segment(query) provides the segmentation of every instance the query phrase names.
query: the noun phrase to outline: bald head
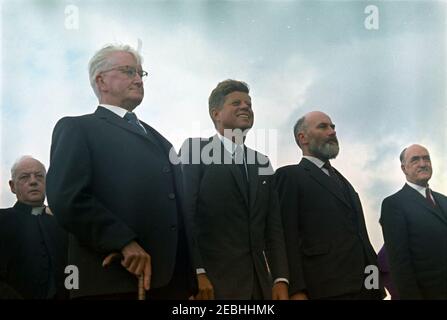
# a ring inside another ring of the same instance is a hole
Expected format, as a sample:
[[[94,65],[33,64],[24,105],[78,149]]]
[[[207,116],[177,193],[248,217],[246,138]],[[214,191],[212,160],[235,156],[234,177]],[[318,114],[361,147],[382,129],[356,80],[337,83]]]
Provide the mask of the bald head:
[[[413,144],[402,151],[400,155],[401,164],[401,168],[406,177],[406,181],[422,186],[427,186],[430,179],[432,175],[432,169],[430,156],[428,150],[424,147],[417,144]]]
[[[339,149],[337,137],[336,138],[335,126],[328,115],[319,111],[313,111],[306,114],[298,120],[294,127],[294,133],[295,139],[298,145],[302,150],[304,155],[313,156],[325,161],[334,158],[338,155]]]

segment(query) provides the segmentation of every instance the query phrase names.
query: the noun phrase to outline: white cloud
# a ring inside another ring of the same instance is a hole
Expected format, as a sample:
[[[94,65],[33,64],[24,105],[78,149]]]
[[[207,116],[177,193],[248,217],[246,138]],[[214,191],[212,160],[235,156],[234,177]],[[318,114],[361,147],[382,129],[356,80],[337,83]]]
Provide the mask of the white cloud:
[[[297,5],[295,13],[281,9],[294,4],[285,4],[275,12],[275,20],[265,21],[274,6],[256,6],[256,12],[250,12],[253,19],[243,20],[238,8],[248,4],[235,2],[219,11],[207,10],[198,4],[190,6],[181,2],[171,8],[164,2],[126,4],[118,2],[79,2],[79,30],[65,30],[63,4],[44,5],[36,2],[23,9],[23,4],[10,1],[2,7],[2,88],[0,182],[0,208],[12,205],[14,198],[7,186],[10,165],[22,154],[32,154],[48,166],[51,132],[57,120],[64,116],[93,112],[97,101],[88,83],[87,64],[89,57],[104,44],[118,42],[136,46],[140,38],[143,45],[144,67],[151,74],[145,84],[146,94],[144,101],[136,110],[140,118],[161,132],[178,148],[186,137],[212,135],[213,126],[208,114],[207,97],[220,80],[231,78],[247,81],[251,88],[256,119],[251,138],[257,129],[277,129],[278,155],[273,157],[275,167],[298,162],[301,154],[292,137],[292,125],[305,112],[322,107],[336,123],[342,149],[339,158],[333,163],[350,180],[361,196],[372,241],[377,249],[382,240],[378,220],[381,200],[404,184],[397,159],[402,146],[417,142],[426,145],[431,152],[434,166],[433,189],[447,193],[446,142],[445,78],[445,26],[426,28],[421,32],[383,26],[379,32],[367,33],[353,25],[354,32],[344,36],[348,19],[339,30],[336,23],[342,15],[355,13],[358,6],[354,5],[345,13],[328,11],[324,1],[316,6]],[[320,28],[312,27],[313,20],[335,22],[330,29],[328,23]],[[418,23],[428,23],[421,15]],[[284,24],[293,25],[293,29],[286,29]],[[320,8],[324,8],[324,18],[320,15]],[[339,3],[339,9],[350,3]]]

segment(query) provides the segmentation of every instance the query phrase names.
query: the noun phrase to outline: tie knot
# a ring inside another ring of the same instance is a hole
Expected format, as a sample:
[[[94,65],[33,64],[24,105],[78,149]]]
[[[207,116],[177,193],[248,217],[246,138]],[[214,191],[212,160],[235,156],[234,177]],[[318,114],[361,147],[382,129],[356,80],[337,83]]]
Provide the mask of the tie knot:
[[[123,117],[128,121],[130,121],[135,123],[137,122],[137,118],[135,113],[131,112],[126,112],[125,116]]]
[[[331,170],[332,168],[332,167],[329,161],[327,161],[323,164],[323,168],[328,169],[326,170]]]

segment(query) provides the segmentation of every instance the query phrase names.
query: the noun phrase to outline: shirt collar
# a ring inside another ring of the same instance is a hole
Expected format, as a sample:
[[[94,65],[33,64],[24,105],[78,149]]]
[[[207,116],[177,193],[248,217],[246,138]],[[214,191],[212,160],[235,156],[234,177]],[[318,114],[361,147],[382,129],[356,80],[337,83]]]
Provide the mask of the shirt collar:
[[[222,142],[224,146],[225,149],[232,155],[233,155],[238,145],[231,140],[224,136],[222,136],[218,131],[217,134],[219,138]],[[242,147],[242,152],[244,152],[244,147],[243,149]],[[241,146],[243,147],[243,145]]]
[[[100,106],[107,109],[112,112],[119,116],[119,117],[124,118],[125,114],[129,111],[125,109],[118,106],[116,106],[105,104],[99,104],[99,106]]]
[[[308,155],[302,157],[310,161],[316,165],[317,167],[321,169],[323,166],[325,162],[324,163],[321,159],[311,156],[306,156]]]
[[[425,193],[427,188],[429,188],[429,187],[428,183],[426,187],[415,184],[408,181],[406,183],[411,187],[417,191],[425,197]]]

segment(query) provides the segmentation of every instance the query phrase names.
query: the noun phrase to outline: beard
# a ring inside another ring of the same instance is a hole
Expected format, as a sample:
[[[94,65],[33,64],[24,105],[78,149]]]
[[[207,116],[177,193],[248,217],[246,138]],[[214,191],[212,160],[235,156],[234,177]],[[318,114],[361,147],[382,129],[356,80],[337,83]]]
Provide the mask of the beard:
[[[309,145],[309,150],[311,154],[320,159],[323,161],[325,161],[336,158],[339,152],[339,148],[338,141],[336,137],[332,137],[334,138],[329,138],[322,142],[320,142],[315,139],[314,138],[310,140]]]

